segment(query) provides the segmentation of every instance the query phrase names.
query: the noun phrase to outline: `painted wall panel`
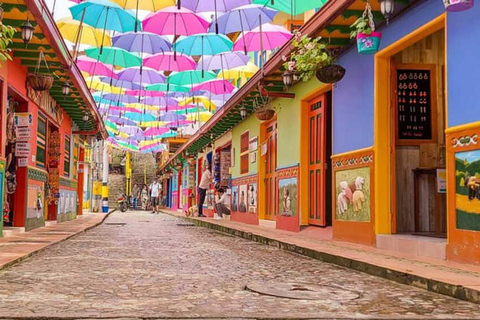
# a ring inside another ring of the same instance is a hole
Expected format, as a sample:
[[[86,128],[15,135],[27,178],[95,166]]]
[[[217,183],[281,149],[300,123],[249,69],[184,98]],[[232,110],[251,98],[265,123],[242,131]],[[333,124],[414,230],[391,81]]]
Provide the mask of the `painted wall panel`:
[[[455,126],[477,121],[480,121],[480,107],[477,94],[480,89],[480,79],[478,53],[480,49],[480,44],[477,37],[480,33],[480,23],[477,21],[480,13],[480,7],[476,5],[471,9],[466,11],[455,13],[449,13],[447,16],[447,61],[448,83],[448,127]]]
[[[243,133],[248,130],[249,132],[249,138],[255,137],[255,136],[259,137],[260,133],[260,123],[258,119],[253,115],[252,115],[246,119],[235,127],[233,128],[232,133],[232,146],[235,150],[235,157],[234,166],[232,169],[232,178],[236,178],[241,176],[240,173],[240,138]],[[249,163],[249,173],[244,175],[252,174],[256,174],[258,171],[258,161],[255,163]]]

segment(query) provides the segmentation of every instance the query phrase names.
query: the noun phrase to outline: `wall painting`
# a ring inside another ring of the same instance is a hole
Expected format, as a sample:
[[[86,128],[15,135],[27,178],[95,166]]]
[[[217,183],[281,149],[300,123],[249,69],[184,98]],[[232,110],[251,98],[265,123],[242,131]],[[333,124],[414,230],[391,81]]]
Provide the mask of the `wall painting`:
[[[457,229],[480,231],[480,150],[475,150],[473,151],[469,151],[457,153],[455,155],[456,181],[456,219]]]
[[[278,182],[278,198],[279,202],[278,205],[279,215],[289,217],[293,217],[297,215],[298,207],[298,180],[295,176],[291,178],[281,179]]]
[[[335,174],[336,214],[336,220],[360,222],[370,222],[371,217],[370,212],[370,167],[361,167],[352,169],[337,171]]]

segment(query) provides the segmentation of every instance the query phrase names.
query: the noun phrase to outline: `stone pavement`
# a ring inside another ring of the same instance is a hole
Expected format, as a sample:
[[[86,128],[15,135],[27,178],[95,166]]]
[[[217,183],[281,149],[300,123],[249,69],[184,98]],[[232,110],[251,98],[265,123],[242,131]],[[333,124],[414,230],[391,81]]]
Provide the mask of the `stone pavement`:
[[[102,225],[49,248],[22,262],[0,272],[0,318],[44,318],[48,319],[107,318],[188,318],[192,319],[231,318],[318,318],[331,319],[350,318],[465,319],[480,318],[480,307],[476,304],[455,299],[295,254],[276,248],[196,226],[181,219],[164,214],[152,215],[146,212],[114,212]]]
[[[0,238],[0,270],[26,258],[54,244],[67,239],[75,235],[98,225],[105,219],[106,215],[102,213],[96,213],[84,212],[84,214],[79,216],[74,220],[48,226],[17,234],[4,238]]]

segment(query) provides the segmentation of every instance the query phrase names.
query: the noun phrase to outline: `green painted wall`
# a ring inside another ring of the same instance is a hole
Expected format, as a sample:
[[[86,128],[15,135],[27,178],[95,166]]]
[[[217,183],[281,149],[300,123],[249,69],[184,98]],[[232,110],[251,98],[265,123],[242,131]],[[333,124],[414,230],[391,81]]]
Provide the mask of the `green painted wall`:
[[[256,136],[260,139],[260,121],[254,116],[256,115],[251,115],[246,119],[242,122],[233,128],[232,133],[232,146],[235,151],[235,159],[234,163],[235,165],[232,169],[232,178],[236,178],[240,177],[240,142],[241,136],[244,132],[248,130],[250,139]],[[244,176],[258,173],[258,157],[259,155],[257,150],[257,159],[256,163],[249,163],[249,173],[244,175]]]
[[[295,99],[276,99],[272,104],[277,105],[281,108],[277,114],[278,139],[277,154],[277,167],[281,168],[298,164],[300,161],[300,136],[301,114],[301,100],[307,95],[318,88],[321,84],[315,77],[307,82],[301,82],[291,88],[288,92],[295,93]]]

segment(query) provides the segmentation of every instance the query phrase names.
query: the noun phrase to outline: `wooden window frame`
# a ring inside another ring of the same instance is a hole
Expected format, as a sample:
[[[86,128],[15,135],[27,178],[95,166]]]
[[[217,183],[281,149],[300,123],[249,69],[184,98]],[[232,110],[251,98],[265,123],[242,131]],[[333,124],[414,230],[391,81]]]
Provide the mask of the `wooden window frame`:
[[[65,136],[65,144],[64,148],[65,152],[64,157],[64,176],[66,177],[70,177],[70,170],[71,160],[72,154],[71,156],[72,150],[71,143],[72,141],[70,136],[66,135]],[[66,166],[67,162],[69,164]],[[67,148],[68,145],[68,150]],[[68,140],[68,144],[67,142]]]
[[[241,134],[240,141],[240,174],[247,174],[249,171],[249,131],[245,131],[245,132]]]
[[[37,131],[36,146],[36,166],[40,168],[45,168],[46,164],[47,155],[46,144],[46,138],[48,130],[48,122],[47,118],[43,113],[39,112],[38,113]],[[44,123],[45,127],[45,131],[44,133],[40,132],[40,121]],[[39,160],[39,150],[43,150],[43,161]]]

